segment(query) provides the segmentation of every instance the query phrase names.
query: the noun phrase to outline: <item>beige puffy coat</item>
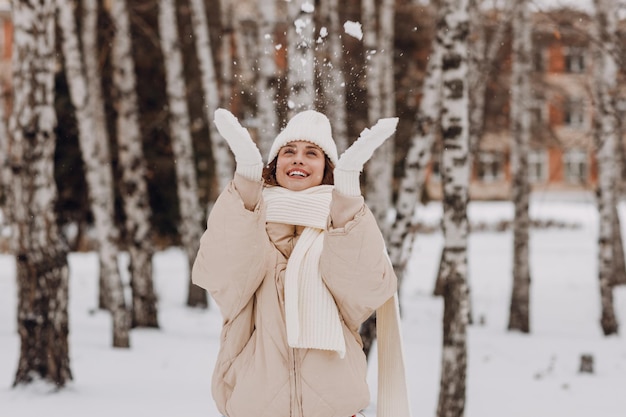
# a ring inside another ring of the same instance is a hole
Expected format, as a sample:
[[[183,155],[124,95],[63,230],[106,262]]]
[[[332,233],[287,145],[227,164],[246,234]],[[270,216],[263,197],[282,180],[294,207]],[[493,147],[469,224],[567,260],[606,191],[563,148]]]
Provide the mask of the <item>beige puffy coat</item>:
[[[301,232],[301,227],[265,222],[265,205],[260,197],[261,183],[253,184],[253,201],[258,201],[253,210],[247,210],[234,181],[218,198],[211,212],[192,273],[193,282],[207,290],[219,306],[223,319],[220,349],[212,380],[213,397],[220,412],[229,417],[349,417],[369,405],[369,391],[366,381],[367,366],[358,330],[362,322],[395,293],[397,280],[385,255],[383,239],[372,214],[363,203],[362,197],[350,198],[333,193],[329,226],[320,261],[320,269],[326,285],[335,299],[341,316],[347,353],[342,360],[335,351],[290,348],[287,342],[283,293],[284,274],[289,256]],[[356,207],[349,219],[340,219],[350,207]],[[332,228],[340,222],[344,227]],[[334,222],[333,213],[339,220]]]

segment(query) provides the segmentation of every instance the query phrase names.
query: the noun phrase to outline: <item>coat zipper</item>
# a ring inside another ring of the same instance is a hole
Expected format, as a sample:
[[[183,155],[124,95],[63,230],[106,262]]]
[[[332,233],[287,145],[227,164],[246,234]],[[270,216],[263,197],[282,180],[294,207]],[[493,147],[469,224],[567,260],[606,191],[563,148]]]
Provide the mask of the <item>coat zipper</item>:
[[[295,403],[295,364],[294,353],[293,349],[288,347],[288,353],[290,365],[290,369],[289,373],[290,379],[290,417],[295,417],[295,412],[296,408]]]
[[[303,416],[301,400],[301,389],[300,378],[297,363],[297,353],[295,348],[289,348],[289,353],[291,364],[290,376],[292,381],[291,386],[291,410],[290,417],[301,417]]]
[[[299,355],[300,350],[294,349],[294,368],[295,372],[296,392],[296,398],[297,414],[299,417],[303,417],[304,415],[302,407],[302,398],[301,379],[299,369],[299,361],[300,353]]]

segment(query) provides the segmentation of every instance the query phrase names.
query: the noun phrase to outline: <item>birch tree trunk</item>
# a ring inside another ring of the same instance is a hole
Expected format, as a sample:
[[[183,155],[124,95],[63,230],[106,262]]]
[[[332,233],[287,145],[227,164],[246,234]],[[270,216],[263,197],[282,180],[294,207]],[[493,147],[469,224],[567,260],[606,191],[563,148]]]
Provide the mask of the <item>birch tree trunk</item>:
[[[189,0],[192,9],[191,18],[195,40],[195,44],[201,73],[201,79],[204,96],[205,108],[211,144],[215,174],[217,181],[217,190],[213,194],[211,200],[215,199],[220,192],[225,189],[233,176],[234,168],[234,160],[226,142],[222,139],[213,122],[213,114],[220,104],[219,90],[209,33],[209,27],[207,21],[204,0]]]
[[[104,108],[98,109],[98,101],[103,106],[101,91],[95,91],[99,84],[94,85],[94,78],[96,83],[100,83],[101,80],[97,66],[97,56],[98,52],[96,38],[97,40],[97,6],[94,0],[86,0],[81,3],[83,8],[82,15],[82,43],[83,59],[85,63],[85,74],[87,78],[88,97],[94,124],[94,134],[98,136],[97,143],[109,143],[104,117]],[[102,262],[99,258],[100,273],[99,278],[99,308],[106,309],[106,301],[107,287],[104,272],[106,268],[102,266]],[[97,76],[94,75],[94,65],[96,65]]]
[[[422,89],[422,96],[415,119],[414,135],[411,139],[405,162],[404,174],[401,180],[395,205],[396,213],[395,220],[391,226],[388,242],[388,249],[394,270],[401,284],[404,271],[409,258],[416,234],[410,231],[410,225],[424,186],[427,166],[431,160],[432,154],[431,150],[438,130],[438,123],[440,117],[441,99],[441,59],[443,51],[443,47],[439,37],[435,36],[432,42],[431,52]]]
[[[338,0],[321,0],[319,8],[322,15],[321,19],[327,29],[327,34],[321,46],[321,52],[324,57],[324,61],[320,67],[320,76],[322,84],[325,113],[329,118],[333,129],[333,136],[340,154],[348,147],[348,140],[346,106],[345,78],[342,66],[343,62],[342,27],[340,20]]]
[[[259,13],[258,34],[259,55],[258,60],[258,72],[256,85],[257,93],[257,116],[259,124],[257,141],[263,158],[268,155],[272,144],[278,132],[279,124],[276,107],[278,77],[277,73],[275,45],[276,15],[276,1],[258,0],[257,5]]]
[[[618,123],[615,105],[615,99],[617,90],[616,35],[617,26],[615,2],[611,0],[593,0],[596,9],[595,18],[596,43],[594,47],[594,86],[593,91],[597,112],[595,127],[596,160],[598,161],[598,180],[597,199],[599,215],[598,250],[598,271],[601,301],[601,318],[600,323],[605,336],[618,333],[618,324],[614,310],[612,285],[614,232],[612,219],[616,202],[615,194],[616,170],[616,158],[618,134]]]
[[[441,380],[437,413],[438,417],[459,417],[464,415],[466,391],[467,355],[467,336],[466,331],[469,308],[467,282],[468,264],[467,260],[468,226],[467,212],[469,179],[468,153],[469,149],[469,106],[467,76],[468,34],[468,0],[444,0],[442,4],[442,18],[437,25],[438,31],[437,36],[441,37],[444,49],[442,60],[442,101],[441,124],[444,150],[442,157],[443,208],[444,258],[442,264],[444,287],[443,342]]]
[[[392,262],[396,274],[401,281],[406,264],[411,255],[411,251],[416,233],[409,230],[412,218],[418,203],[425,181],[426,168],[431,159],[431,150],[437,130],[433,124],[439,120],[440,107],[441,63],[442,45],[436,35],[433,40],[432,52],[428,62],[420,105],[416,119],[416,134],[413,138],[406,157],[404,175],[401,180],[396,203],[396,217],[392,225],[388,245]],[[479,61],[482,69],[478,70],[478,61],[473,69],[480,73],[468,77],[473,88],[471,90],[475,105],[470,106],[470,149],[472,149],[472,134],[477,138],[482,132],[483,108],[482,99],[484,95],[486,80],[488,72],[484,72],[493,64],[505,33],[506,25],[500,25],[495,36],[491,38],[484,61]],[[434,295],[443,295],[443,277],[441,265],[445,255],[442,251],[440,262],[440,268],[434,290]],[[471,128],[477,120],[481,120],[475,129]],[[470,150],[468,165],[471,167],[471,152]]]
[[[363,37],[366,59],[366,77],[368,108],[368,118],[370,125],[375,123],[380,117],[392,117],[395,112],[393,80],[393,47],[394,1],[383,0],[378,10],[374,0],[362,0]],[[367,165],[366,175],[365,194],[368,206],[376,218],[383,235],[387,238],[389,231],[388,212],[392,204],[392,191],[394,158],[393,154],[394,150],[393,140],[387,140],[374,154]]]
[[[482,0],[469,0],[469,8],[470,40],[468,54],[468,73],[470,110],[469,115],[469,120],[470,166],[472,166],[473,156],[478,147],[484,116],[484,96],[486,84],[480,82],[482,75],[481,71],[485,57],[486,47],[486,34],[485,21],[490,21],[486,19],[482,19],[481,7],[483,3]]]
[[[368,93],[368,116],[370,124],[374,124],[380,117],[395,117],[395,94],[393,74],[394,0],[383,0],[378,11],[371,20],[372,32],[377,33],[376,40],[370,53],[366,72]],[[366,177],[366,197],[368,205],[375,217],[384,236],[388,239],[389,231],[388,212],[392,205],[392,193],[394,158],[394,142],[392,138],[379,147],[372,157],[367,166]],[[366,0],[362,3],[369,6],[367,12],[370,15],[369,4],[372,0]],[[379,15],[378,26],[376,30],[375,15]],[[365,28],[365,34],[371,29]],[[368,49],[370,44],[367,42]]]
[[[614,236],[613,241],[613,262],[612,285],[614,286],[626,284],[626,264],[621,227],[621,222],[616,203],[613,211],[612,228]],[[616,202],[619,201],[618,195],[616,193]]]
[[[22,385],[41,380],[60,388],[72,379],[70,367],[68,339],[69,328],[68,311],[68,248],[59,231],[54,208],[57,192],[54,176],[54,161],[56,116],[54,106],[55,28],[55,2],[51,0],[13,0],[11,9],[14,28],[13,58],[13,109],[9,123],[11,135],[10,164],[14,176],[10,193],[12,220],[15,227],[12,234],[12,250],[16,257],[18,301],[17,310],[17,328],[20,339],[20,352],[14,385]]]
[[[469,158],[468,163],[471,172],[473,164],[473,157],[479,149],[481,136],[484,130],[484,112],[485,94],[487,83],[491,73],[491,69],[495,64],[499,50],[504,43],[504,39],[507,33],[515,4],[514,2],[507,3],[503,12],[503,17],[494,34],[487,40],[480,11],[483,4],[482,0],[470,0],[469,4],[470,18],[470,35],[472,39],[468,53],[468,75],[470,108],[469,113]],[[443,278],[440,260],[440,268],[438,272],[433,294],[437,296],[443,295]],[[472,318],[470,305],[470,324]],[[445,255],[442,251],[441,261]]]
[[[393,45],[394,1],[383,0],[378,9],[375,0],[362,0],[361,4],[365,57],[368,115],[369,124],[373,125],[380,117],[390,117],[395,115],[393,80]],[[368,163],[366,171],[365,196],[368,205],[377,221],[383,235],[387,240],[389,231],[389,224],[387,220],[387,215],[392,203],[392,194],[394,151],[393,141],[391,138],[378,148]],[[360,332],[366,356],[368,356],[372,345],[376,337],[376,319],[374,314],[362,324]]]
[[[202,231],[203,211],[200,207],[197,194],[197,182],[191,134],[184,76],[182,54],[180,49],[174,0],[159,0],[159,14],[158,18],[161,47],[163,53],[167,92],[170,116],[170,134],[175,161],[180,217],[179,231],[184,249],[187,255],[188,263],[189,282],[187,306],[208,308],[208,298],[206,292],[201,288],[193,284],[190,277],[192,266],[198,251]]]
[[[117,107],[116,128],[119,162],[122,172],[121,194],[126,218],[125,224],[128,240],[128,249],[130,257],[130,270],[132,294],[132,327],[158,327],[157,298],[154,289],[152,259],[155,251],[152,239],[150,220],[152,216],[146,178],[146,166],[139,123],[139,116],[135,69],[132,51],[130,24],[126,0],[118,0],[111,3],[110,13],[116,28],[112,46],[111,64],[113,72],[114,98]],[[95,81],[90,83],[97,89],[101,86]],[[90,76],[99,79],[95,73]]]
[[[315,25],[313,19],[314,9],[312,3],[307,0],[291,0],[288,5],[288,89],[289,93],[288,106],[291,115],[306,109],[314,109],[315,89],[314,81],[315,77],[314,36]]]
[[[614,236],[613,251],[613,263],[612,286],[622,285],[626,285],[626,261],[624,251],[623,239],[621,223],[618,206],[623,194],[624,187],[620,178],[624,178],[625,159],[624,156],[625,147],[623,141],[618,138],[624,137],[624,122],[617,117],[618,124],[617,131],[616,172],[616,181],[615,196],[616,204],[613,211],[613,223],[612,227]]]
[[[113,318],[113,347],[129,347],[129,334],[130,320],[124,297],[123,286],[117,260],[118,256],[117,242],[120,234],[114,223],[113,192],[113,178],[108,142],[99,142],[90,106],[86,80],[77,36],[74,12],[74,4],[67,0],[57,0],[58,23],[62,34],[62,48],[71,101],[74,107],[79,134],[79,142],[82,158],[85,165],[90,207],[93,216],[102,278],[106,288],[106,306]]]
[[[513,179],[512,188],[513,199],[515,210],[513,225],[513,281],[508,326],[508,330],[518,330],[524,333],[530,333],[530,287],[531,281],[529,259],[529,230],[530,222],[529,209],[530,187],[528,175],[528,155],[530,150],[531,120],[530,106],[531,100],[531,92],[530,79],[532,48],[530,7],[528,0],[517,0],[513,22],[513,42],[511,104],[511,125],[512,135],[511,162]]]
[[[365,81],[367,92],[368,122],[372,124],[381,117],[382,113],[381,88],[382,88],[381,78],[381,54],[379,42],[379,34],[377,18],[378,11],[375,0],[361,0],[361,20],[363,36],[363,46],[365,58]],[[379,148],[376,153],[381,150]]]

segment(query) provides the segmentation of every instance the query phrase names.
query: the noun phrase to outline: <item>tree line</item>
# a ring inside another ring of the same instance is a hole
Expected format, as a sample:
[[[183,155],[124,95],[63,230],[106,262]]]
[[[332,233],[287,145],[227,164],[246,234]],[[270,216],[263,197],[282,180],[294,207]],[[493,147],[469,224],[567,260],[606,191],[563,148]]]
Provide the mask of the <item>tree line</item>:
[[[61,387],[72,378],[68,342],[68,256],[82,233],[67,234],[69,224],[92,228],[100,267],[100,307],[111,312],[113,347],[129,348],[131,327],[158,327],[157,299],[152,280],[152,257],[165,237],[185,250],[190,270],[211,203],[232,177],[233,158],[211,122],[216,108],[229,107],[250,127],[264,156],[285,119],[301,109],[318,108],[329,116],[341,152],[361,129],[382,117],[401,116],[396,141],[389,140],[366,167],[365,196],[385,235],[391,261],[400,280],[416,237],[410,222],[423,194],[426,172],[436,140],[442,143],[441,161],[444,245],[436,289],[444,299],[442,372],[438,416],[462,416],[465,402],[466,328],[470,320],[470,290],[467,282],[468,192],[472,159],[484,128],[486,91],[492,67],[507,35],[512,39],[509,122],[512,141],[514,221],[514,264],[509,329],[530,333],[529,202],[528,155],[531,132],[531,100],[532,18],[529,0],[513,2],[486,20],[482,0],[440,0],[418,7],[407,1],[375,0],[266,1],[194,0],[14,0],[12,4],[13,38],[13,75],[6,116],[0,117],[0,144],[3,212],[11,227],[11,252],[16,258],[18,290],[18,330],[21,346],[15,384],[26,384],[39,377]],[[595,0],[594,49],[594,138],[599,171],[598,208],[600,213],[598,278],[602,305],[601,327],[606,335],[618,332],[612,298],[620,238],[617,211],[619,121],[616,108],[619,62],[615,0]],[[127,303],[117,259],[122,250],[129,252],[132,299]],[[207,309],[207,294],[189,282],[187,306]],[[374,320],[368,320],[361,330],[367,354],[375,335]],[[416,79],[404,78],[410,65],[420,74]]]

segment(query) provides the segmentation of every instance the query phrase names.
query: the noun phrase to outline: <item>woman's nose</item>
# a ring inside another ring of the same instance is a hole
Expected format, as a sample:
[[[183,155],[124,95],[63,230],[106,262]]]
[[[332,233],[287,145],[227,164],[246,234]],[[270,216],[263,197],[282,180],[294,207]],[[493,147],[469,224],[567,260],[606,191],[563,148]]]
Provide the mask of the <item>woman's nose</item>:
[[[303,163],[303,159],[301,154],[300,153],[296,153],[293,159],[293,164],[301,164]]]

